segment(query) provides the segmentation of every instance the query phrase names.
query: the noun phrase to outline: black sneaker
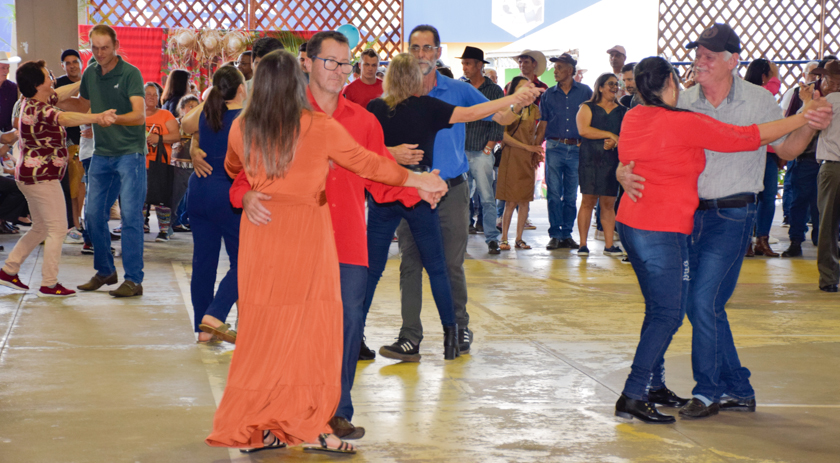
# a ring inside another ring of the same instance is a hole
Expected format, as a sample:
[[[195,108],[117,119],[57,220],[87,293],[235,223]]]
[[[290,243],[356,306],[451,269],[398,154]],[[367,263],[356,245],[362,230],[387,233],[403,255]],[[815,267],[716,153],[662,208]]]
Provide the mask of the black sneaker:
[[[500,254],[501,251],[499,245],[497,241],[492,241],[488,243],[488,253],[491,254]]]
[[[415,344],[410,340],[406,338],[399,338],[394,344],[387,346],[381,346],[379,353],[384,357],[409,362],[419,362],[421,358],[421,354],[419,352],[419,343]]]
[[[81,253],[84,254],[89,255],[93,255],[94,253],[93,245],[91,244],[84,244],[81,250]],[[113,247],[111,247],[111,252],[113,256],[116,256],[116,249]]]
[[[472,331],[467,327],[459,328],[458,332],[459,350],[460,354],[465,354],[470,352],[470,347],[474,336]]]
[[[190,226],[186,225],[176,225],[174,226],[173,227],[173,231],[177,233],[182,233],[191,232]]]
[[[578,248],[577,255],[580,256],[587,256],[591,253],[590,252],[587,246],[583,246]]]
[[[166,232],[159,232],[155,239],[156,242],[168,242],[170,239]]]
[[[359,361],[365,361],[374,360],[376,356],[376,352],[372,351],[366,344],[364,336],[361,343],[360,350]]]
[[[615,245],[612,246],[612,247],[604,249],[603,254],[609,256],[622,256],[625,254],[624,253],[621,248]]]

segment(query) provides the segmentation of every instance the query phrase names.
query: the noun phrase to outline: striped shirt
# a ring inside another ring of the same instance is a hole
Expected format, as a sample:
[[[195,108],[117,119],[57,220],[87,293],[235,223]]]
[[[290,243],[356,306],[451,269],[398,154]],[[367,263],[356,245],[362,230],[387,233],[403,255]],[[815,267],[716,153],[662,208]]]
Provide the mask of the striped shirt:
[[[504,127],[494,121],[480,120],[478,121],[466,123],[466,132],[465,151],[482,151],[489,141],[501,141],[503,138]],[[503,90],[490,79],[484,76],[484,83],[477,89],[489,100],[493,100],[505,97]]]

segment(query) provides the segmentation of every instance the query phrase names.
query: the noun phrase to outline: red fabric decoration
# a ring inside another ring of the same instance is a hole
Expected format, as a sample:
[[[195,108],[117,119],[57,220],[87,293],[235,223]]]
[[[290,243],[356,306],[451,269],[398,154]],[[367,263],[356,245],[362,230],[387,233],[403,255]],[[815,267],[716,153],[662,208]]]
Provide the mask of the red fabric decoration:
[[[161,82],[164,48],[164,44],[167,37],[165,29],[161,28],[113,27],[116,32],[120,47],[118,53],[126,61],[139,69],[145,82]],[[83,69],[92,55],[89,49],[89,32],[93,25],[79,25],[79,33],[80,43],[85,44],[89,50],[81,50]]]

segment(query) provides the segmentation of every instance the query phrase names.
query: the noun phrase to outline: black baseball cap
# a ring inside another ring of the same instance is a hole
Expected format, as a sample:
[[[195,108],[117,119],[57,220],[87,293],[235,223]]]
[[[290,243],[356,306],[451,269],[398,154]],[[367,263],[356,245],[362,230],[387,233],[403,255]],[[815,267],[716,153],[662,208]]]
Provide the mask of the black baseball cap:
[[[571,55],[567,53],[563,53],[558,57],[553,57],[548,60],[553,63],[560,62],[571,64],[572,66],[576,66],[577,62]]]
[[[81,57],[78,51],[74,49],[67,49],[62,52],[61,57],[61,62],[63,62],[67,56],[76,56],[81,62]]]
[[[713,52],[720,52],[727,51],[731,53],[739,53],[741,50],[740,40],[737,34],[728,25],[717,23],[704,31],[697,40],[691,42],[686,45],[687,49],[695,48],[701,45]]]

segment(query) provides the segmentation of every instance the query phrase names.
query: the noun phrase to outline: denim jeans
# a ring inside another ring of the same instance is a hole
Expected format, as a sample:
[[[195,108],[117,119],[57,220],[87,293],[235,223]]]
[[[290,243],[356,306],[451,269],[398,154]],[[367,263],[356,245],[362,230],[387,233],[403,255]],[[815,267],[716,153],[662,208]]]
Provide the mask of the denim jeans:
[[[633,363],[623,393],[631,399],[647,401],[648,386],[654,390],[664,388],[664,355],[674,335],[681,325],[685,315],[689,289],[689,272],[688,235],[678,233],[641,230],[617,222],[617,227],[645,299],[645,315]]]
[[[367,238],[369,262],[364,303],[364,320],[369,312],[375,291],[387,263],[388,253],[394,234],[401,221],[405,218],[420,255],[422,266],[428,274],[432,291],[443,327],[456,325],[450,280],[446,265],[440,221],[437,211],[432,209],[428,203],[422,201],[412,208],[407,208],[399,203],[379,204],[369,198],[368,203],[368,223]],[[422,339],[422,326],[412,330],[408,338],[418,344]],[[409,320],[413,320],[415,316],[403,316],[404,324]],[[400,240],[406,239],[401,231]],[[419,325],[419,309],[416,318]]]
[[[735,289],[743,260],[755,224],[756,204],[750,204],[741,208],[699,210],[695,212],[694,228],[689,243],[690,278],[689,299],[686,312],[693,328],[692,347],[692,363],[694,378],[697,384],[693,390],[693,396],[705,398],[711,402],[717,402],[723,394],[739,399],[748,399],[754,397],[755,393],[749,381],[750,373],[748,369],[741,366],[725,310],[725,306]]]
[[[481,201],[482,221],[484,232],[485,242],[498,241],[500,233],[496,227],[496,216],[495,189],[493,188],[494,176],[494,155],[487,155],[482,151],[466,151],[466,155],[469,162],[470,174],[475,181],[476,189]]]
[[[143,228],[144,220],[143,211],[147,188],[145,156],[139,152],[116,156],[93,156],[88,174],[89,186],[87,197],[89,203],[86,209],[87,226],[94,249],[94,264],[97,274],[104,277],[113,274],[116,270],[113,257],[110,251],[111,241],[108,225],[111,207],[119,196],[121,207],[122,231],[121,239],[123,264],[125,271],[125,279],[140,285],[143,280]]]
[[[83,177],[83,181],[86,185],[86,195],[83,204],[82,216],[83,220],[83,228],[81,231],[83,236],[84,244],[91,245],[92,244],[87,224],[88,219],[86,211],[88,207],[89,190],[89,183],[88,174],[91,162],[91,158],[89,158],[81,161],[85,172]]]
[[[791,183],[791,171],[796,161],[792,160],[787,162],[783,184],[783,215],[789,219],[790,215],[790,205],[791,205],[794,193],[794,190]]]
[[[819,227],[819,214],[817,198],[817,180],[820,167],[815,161],[804,161],[798,160],[791,171],[791,182],[795,192],[791,203],[789,237],[791,241],[804,242],[808,229],[807,224],[809,215],[814,226],[811,234],[812,242],[816,247],[818,241]]]
[[[579,161],[579,147],[574,145],[567,145],[554,140],[547,140],[546,145],[545,177],[547,188],[549,223],[550,221],[549,234],[551,238],[563,239],[571,238],[577,211],[576,206],[576,200],[579,183],[578,171]]]
[[[770,231],[775,213],[775,201],[778,188],[778,166],[775,155],[768,153],[766,157],[766,161],[763,192],[759,194],[759,202],[757,210],[756,227],[756,237],[768,236]]]
[[[351,391],[354,381],[359,356],[364,325],[365,312],[364,307],[368,268],[363,266],[340,263],[340,278],[344,325],[343,352],[343,357],[341,375],[341,395],[339,404],[335,415],[351,421],[354,413],[351,396]]]

